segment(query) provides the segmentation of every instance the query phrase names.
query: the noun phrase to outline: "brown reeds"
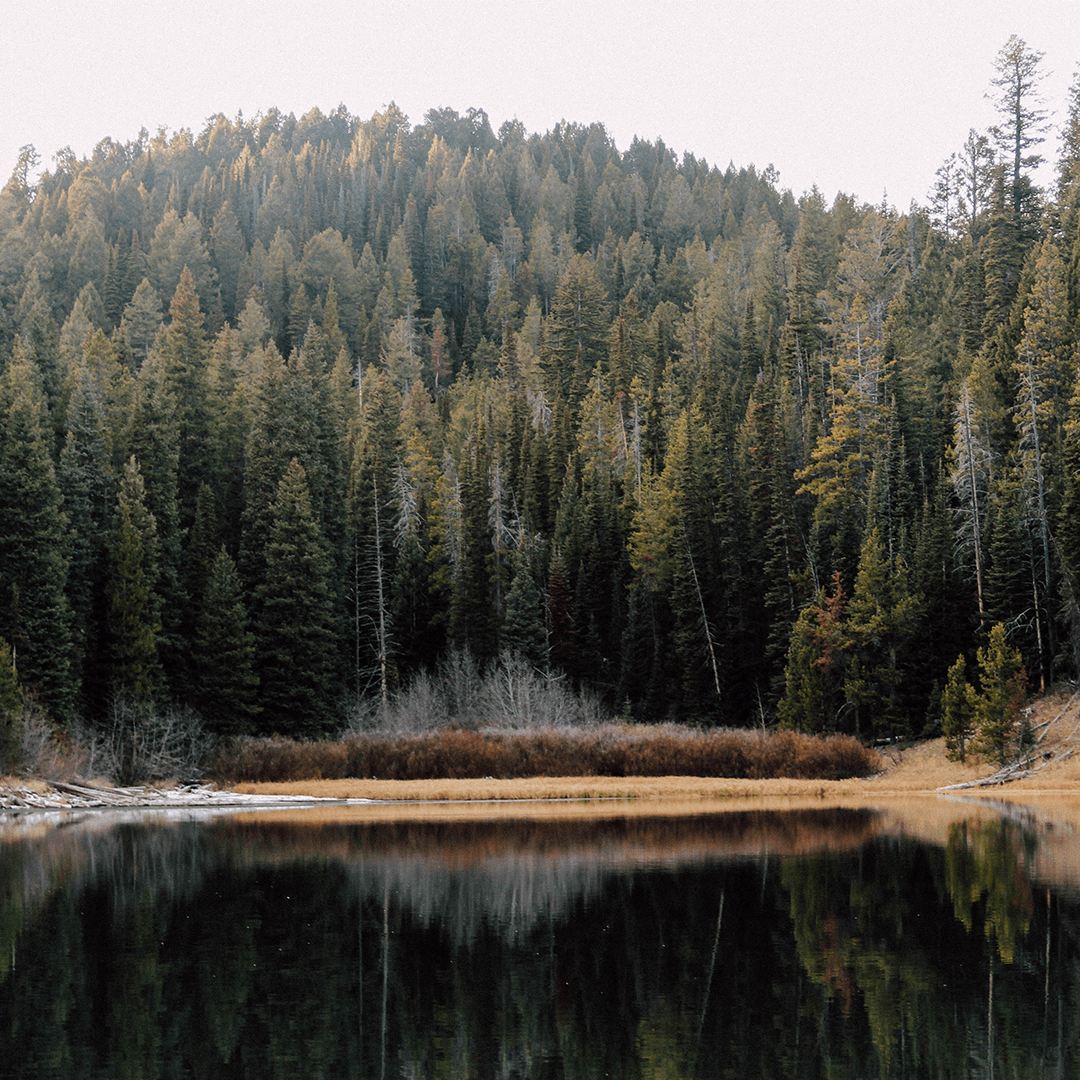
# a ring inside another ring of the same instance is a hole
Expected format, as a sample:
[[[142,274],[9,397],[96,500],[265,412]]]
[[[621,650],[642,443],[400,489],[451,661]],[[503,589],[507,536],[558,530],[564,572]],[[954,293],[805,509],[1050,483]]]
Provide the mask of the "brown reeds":
[[[733,729],[704,731],[672,725],[652,727],[604,723],[596,727],[532,732],[474,731],[455,728],[410,735],[357,734],[335,741],[299,742],[278,737],[239,740],[220,749],[210,773],[221,782],[266,782],[348,778],[407,779],[551,777],[562,776],[688,776],[760,779],[783,778],[827,780],[869,775],[881,770],[880,756],[848,735],[814,736],[788,731],[770,733]]]

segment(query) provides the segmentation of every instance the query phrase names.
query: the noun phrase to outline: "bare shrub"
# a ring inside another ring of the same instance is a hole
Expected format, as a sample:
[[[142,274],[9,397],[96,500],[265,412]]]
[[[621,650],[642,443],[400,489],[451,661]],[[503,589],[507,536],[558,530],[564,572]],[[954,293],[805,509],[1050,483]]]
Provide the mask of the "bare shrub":
[[[448,695],[444,686],[437,677],[428,672],[420,672],[385,704],[379,699],[367,699],[359,703],[353,712],[346,729],[346,735],[367,732],[379,732],[391,734],[407,734],[437,729],[447,724],[448,710]]]
[[[357,733],[337,742],[297,743],[281,738],[240,740],[217,757],[213,775],[231,781],[275,781],[353,777],[387,779],[410,779],[554,776],[683,776],[830,779],[869,774],[880,769],[880,756],[848,736],[819,737],[784,731],[771,734],[742,730],[701,731],[677,725],[655,727],[609,724],[587,727],[552,727],[545,730],[486,729],[479,731],[456,728],[402,735],[379,732]]]
[[[386,702],[368,699],[356,704],[344,732],[345,737],[368,733],[402,736],[449,729],[525,731],[597,726],[608,716],[598,696],[587,692],[576,693],[563,675],[538,671],[519,656],[506,657],[483,672],[470,653],[460,650],[450,653],[434,672],[420,672]]]
[[[514,730],[538,730],[586,726],[599,722],[600,710],[598,699],[574,693],[564,676],[538,671],[522,658],[515,655],[502,660],[489,671],[482,681],[478,709],[486,727]]]
[[[67,781],[84,773],[87,755],[76,730],[63,731],[56,726],[35,703],[29,701],[24,704],[23,711],[18,723],[20,738],[19,748],[20,760],[14,763],[23,773],[51,781]]]
[[[353,740],[301,742],[275,735],[268,737],[246,737],[235,739],[221,745],[208,766],[207,773],[215,779],[230,782],[277,782],[342,778],[350,775],[350,749]]]
[[[198,714],[188,706],[171,705],[159,710],[146,703],[124,696],[117,696],[112,700],[105,722],[92,736],[88,752],[95,763],[95,773],[121,784],[136,784],[165,779],[193,779],[201,776],[213,744]]]
[[[484,680],[477,660],[466,649],[452,649],[437,667],[437,678],[444,700],[444,724],[460,727],[479,727],[477,704],[482,700]]]

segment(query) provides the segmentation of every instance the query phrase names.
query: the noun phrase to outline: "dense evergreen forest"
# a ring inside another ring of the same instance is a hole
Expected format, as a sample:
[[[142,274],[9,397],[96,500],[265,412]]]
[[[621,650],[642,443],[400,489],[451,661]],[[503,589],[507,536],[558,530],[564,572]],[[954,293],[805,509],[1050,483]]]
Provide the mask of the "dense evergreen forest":
[[[330,732],[366,697],[386,698],[448,653],[470,653],[482,667],[512,655],[598,695],[624,717],[739,725],[776,722],[874,737],[934,730],[948,671],[1002,623],[1034,689],[1077,676],[1080,659],[1080,416],[1080,80],[1073,83],[1052,190],[1031,179],[1054,135],[1038,93],[1040,54],[1013,37],[998,54],[991,88],[1001,124],[969,138],[939,170],[927,206],[907,210],[780,189],[774,169],[719,167],[642,139],[620,152],[600,124],[562,123],[542,136],[509,121],[494,132],[483,110],[432,109],[416,127],[393,105],[363,121],[346,111],[209,120],[202,131],[102,141],[87,160],[62,151],[43,174],[28,146],[0,197],[0,630],[22,686],[58,720],[100,717],[114,696],[191,705],[216,732]]]

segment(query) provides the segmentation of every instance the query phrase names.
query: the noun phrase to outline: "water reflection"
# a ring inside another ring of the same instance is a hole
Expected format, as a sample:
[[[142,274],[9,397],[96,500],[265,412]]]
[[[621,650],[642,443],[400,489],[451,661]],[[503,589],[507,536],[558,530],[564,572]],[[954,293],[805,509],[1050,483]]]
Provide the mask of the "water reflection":
[[[659,817],[528,818],[371,821],[372,814],[237,814],[205,819],[92,815],[7,826],[0,847],[0,1077],[140,1077],[1005,1077],[1075,1074],[1080,907],[1076,890],[1041,872],[1043,853],[1057,841],[1037,820],[957,810],[935,837],[919,839],[873,808]]]

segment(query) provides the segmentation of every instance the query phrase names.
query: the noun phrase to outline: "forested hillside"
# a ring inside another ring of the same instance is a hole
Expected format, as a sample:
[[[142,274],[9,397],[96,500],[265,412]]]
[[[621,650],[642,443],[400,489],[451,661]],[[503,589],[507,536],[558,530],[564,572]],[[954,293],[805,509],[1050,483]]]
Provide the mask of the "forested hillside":
[[[1031,171],[1057,144],[1038,97],[1038,54],[1013,38],[997,57],[1000,127],[971,135],[939,172],[926,209],[782,191],[774,169],[720,167],[643,140],[619,150],[600,125],[562,124],[540,136],[511,121],[494,133],[483,111],[432,110],[415,127],[394,105],[364,121],[346,112],[210,119],[202,131],[102,141],[88,160],[63,152],[41,176],[29,147],[0,195],[0,624],[20,681],[58,719],[101,717],[114,695],[193,705],[214,731],[316,734],[336,728],[361,698],[389,694],[454,649],[487,664],[513,654],[597,693],[626,717],[743,725],[774,722],[874,736],[932,729],[948,671],[1002,623],[1034,687],[1077,676],[1080,656],[1080,398],[1076,382],[1080,278],[1080,83],[1074,83],[1053,190],[1036,188]]]

